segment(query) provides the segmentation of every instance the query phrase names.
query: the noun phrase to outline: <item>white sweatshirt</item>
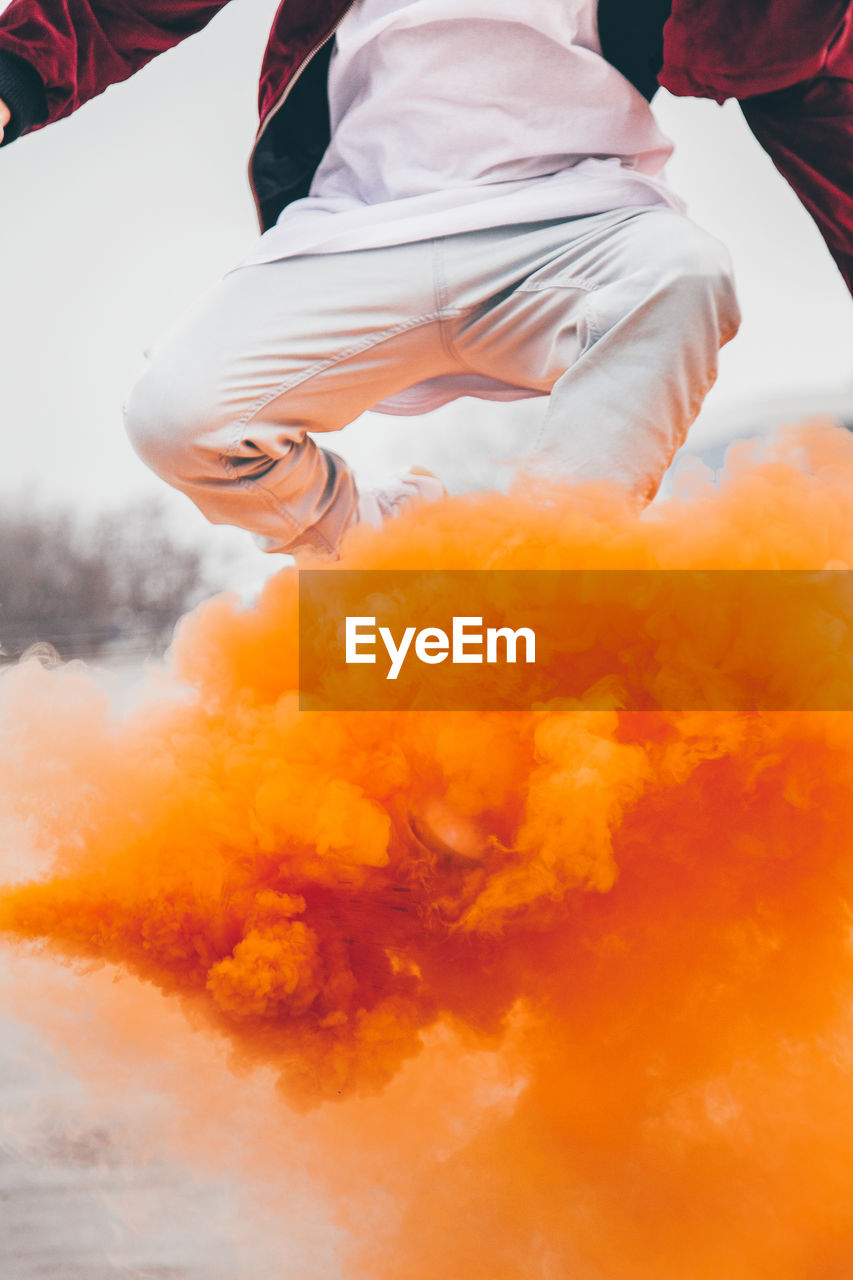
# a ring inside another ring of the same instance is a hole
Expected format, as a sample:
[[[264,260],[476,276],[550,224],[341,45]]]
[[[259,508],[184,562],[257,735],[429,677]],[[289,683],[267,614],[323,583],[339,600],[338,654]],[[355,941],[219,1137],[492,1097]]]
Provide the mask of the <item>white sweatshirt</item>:
[[[597,213],[624,207],[660,204],[682,207],[663,182],[662,171],[671,150],[643,96],[601,56],[596,23],[597,0],[356,0],[338,28],[328,76],[332,137],[307,197],[288,206],[246,261],[246,265],[306,253],[325,253],[391,245],[490,227]]]

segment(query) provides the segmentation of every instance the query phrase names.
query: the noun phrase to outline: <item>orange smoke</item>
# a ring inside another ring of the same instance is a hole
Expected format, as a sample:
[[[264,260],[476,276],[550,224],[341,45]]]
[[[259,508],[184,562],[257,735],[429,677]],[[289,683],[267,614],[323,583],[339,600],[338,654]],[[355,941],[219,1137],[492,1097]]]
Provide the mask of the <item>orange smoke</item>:
[[[8,887],[0,900],[0,929],[22,941],[39,940],[62,959],[113,964],[181,1001],[190,1018],[229,1040],[236,1064],[274,1066],[286,1104],[317,1116],[330,1188],[351,1236],[342,1275],[372,1280],[843,1280],[853,1274],[853,867],[853,719],[846,713],[587,712],[299,714],[297,692],[296,574],[283,571],[250,611],[216,598],[182,623],[169,685],[117,723],[81,674],[26,665],[3,677],[4,809],[52,861],[40,880]],[[349,542],[345,567],[536,568],[841,568],[853,563],[853,437],[826,427],[787,432],[763,452],[740,445],[719,488],[695,477],[690,492],[638,517],[609,489],[543,490],[452,499],[384,532],[358,531]],[[362,1180],[390,1196],[381,1219],[359,1233],[347,1195],[363,1193]],[[768,663],[795,703],[811,674],[769,652]]]

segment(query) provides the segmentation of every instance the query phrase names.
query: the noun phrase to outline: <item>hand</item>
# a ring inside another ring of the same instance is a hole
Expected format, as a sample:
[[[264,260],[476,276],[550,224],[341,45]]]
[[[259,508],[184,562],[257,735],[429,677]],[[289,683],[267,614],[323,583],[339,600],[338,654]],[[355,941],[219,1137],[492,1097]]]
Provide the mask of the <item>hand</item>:
[[[4,101],[0,98],[0,142],[2,142],[4,134],[5,127],[9,122],[11,118],[11,113],[8,107]]]

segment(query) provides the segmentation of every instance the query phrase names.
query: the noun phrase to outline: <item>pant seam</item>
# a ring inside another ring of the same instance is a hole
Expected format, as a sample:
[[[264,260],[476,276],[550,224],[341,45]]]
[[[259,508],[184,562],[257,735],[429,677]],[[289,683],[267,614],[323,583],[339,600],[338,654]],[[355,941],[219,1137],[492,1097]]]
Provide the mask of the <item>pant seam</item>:
[[[408,320],[358,342],[328,358],[317,362],[298,374],[283,381],[253,403],[236,422],[226,450],[219,456],[224,465],[228,465],[230,457],[238,448],[244,428],[270,403],[287,392],[355,356],[416,327],[441,320],[437,313],[426,313]]]
[[[523,283],[516,288],[515,292],[532,294],[546,292],[552,289],[573,289],[588,292],[595,292],[600,286],[600,282],[596,282],[583,278],[573,278],[569,279],[552,280],[545,283]]]
[[[444,241],[447,237],[438,237],[433,240],[433,255],[434,287],[439,329],[439,335],[442,347],[449,358],[464,368],[469,368],[458,352],[447,321],[458,318],[466,313],[464,309],[451,307],[449,303],[444,257]]]
[[[312,529],[324,550],[332,551],[332,545],[317,529],[316,525],[302,526],[282,503],[260,481],[240,475],[231,458],[239,445],[244,429],[263,408],[284,393],[357,355],[418,326],[441,320],[437,313],[427,313],[410,319],[359,342],[323,361],[317,362],[295,378],[287,379],[251,406],[236,423],[227,451],[219,455],[220,463],[230,479],[234,480],[240,489],[251,492],[262,499],[270,511],[285,521],[297,537]]]

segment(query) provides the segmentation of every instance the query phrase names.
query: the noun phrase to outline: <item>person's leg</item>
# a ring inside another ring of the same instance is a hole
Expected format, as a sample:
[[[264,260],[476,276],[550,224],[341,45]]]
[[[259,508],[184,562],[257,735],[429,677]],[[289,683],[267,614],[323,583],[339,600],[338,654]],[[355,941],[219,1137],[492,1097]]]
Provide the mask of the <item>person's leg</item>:
[[[455,349],[473,370],[551,394],[540,436],[524,464],[529,471],[572,480],[611,479],[642,501],[650,501],[716,376],[719,348],[734,336],[740,320],[727,251],[716,240],[679,213],[663,208],[630,210],[483,234],[475,254],[466,251],[458,236],[444,243],[447,289],[466,310],[451,330]]]
[[[440,338],[430,242],[387,249],[300,257],[239,269],[229,274],[156,351],[126,405],[126,425],[136,451],[163,478],[189,496],[211,522],[233,524],[255,533],[269,551],[334,550],[355,516],[358,495],[350,471],[339,457],[319,447],[307,433],[338,430],[375,404],[416,381],[450,372],[451,363]]]

